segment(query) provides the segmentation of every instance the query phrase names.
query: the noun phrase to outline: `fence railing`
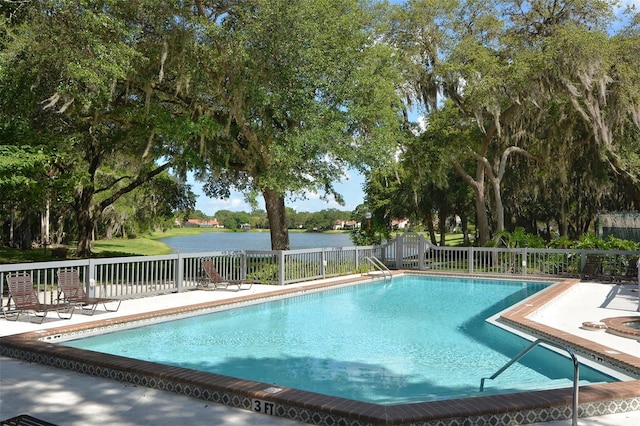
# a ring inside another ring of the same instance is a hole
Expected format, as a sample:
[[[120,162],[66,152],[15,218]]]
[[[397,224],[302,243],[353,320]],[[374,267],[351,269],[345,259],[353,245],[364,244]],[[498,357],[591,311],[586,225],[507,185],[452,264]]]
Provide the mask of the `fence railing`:
[[[219,273],[227,280],[246,280],[262,284],[282,285],[367,271],[368,263],[360,261],[365,257],[379,255],[381,247],[353,247],[308,249],[284,251],[246,251],[190,253],[159,256],[143,256],[12,264],[0,265],[0,289],[2,296],[2,310],[7,307],[8,291],[6,284],[6,274],[24,271],[30,274],[36,291],[42,303],[56,303],[58,298],[57,272],[63,269],[72,268],[77,270],[89,293],[94,296],[125,299],[195,289],[203,280],[205,276],[201,260],[211,259]]]
[[[381,248],[382,254],[379,258],[389,267],[395,269],[413,269],[446,272],[458,272],[474,274],[497,274],[540,275],[579,277],[587,264],[589,257],[597,257],[599,265],[598,276],[603,279],[627,279],[631,281],[637,278],[637,262],[640,257],[640,251],[616,251],[594,250],[556,249],[461,247],[435,246],[422,236],[411,231],[399,236]]]
[[[202,259],[211,259],[221,275],[230,280],[249,280],[255,283],[282,285],[323,278],[369,272],[371,265],[362,259],[374,256],[391,269],[406,269],[477,274],[521,275],[578,277],[585,267],[589,256],[597,256],[600,264],[599,276],[603,278],[636,280],[633,273],[640,252],[555,249],[523,249],[433,246],[419,234],[408,232],[381,246],[326,248],[282,251],[241,251],[188,253],[159,256],[150,256],[92,259],[0,265],[0,285],[3,311],[7,303],[6,274],[16,272],[26,272],[31,274],[35,289],[44,303],[55,303],[58,297],[57,272],[65,268],[76,268],[89,293],[101,297],[130,298],[195,289],[205,276],[202,266]]]

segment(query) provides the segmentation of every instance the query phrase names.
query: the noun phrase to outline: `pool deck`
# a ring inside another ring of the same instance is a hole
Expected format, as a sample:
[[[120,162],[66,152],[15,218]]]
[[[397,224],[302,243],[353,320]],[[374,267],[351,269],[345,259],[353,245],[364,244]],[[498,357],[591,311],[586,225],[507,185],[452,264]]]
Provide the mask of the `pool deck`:
[[[292,420],[253,413],[249,411],[120,381],[107,379],[0,356],[0,420],[26,414],[59,425],[173,425],[177,424],[202,425],[300,425],[305,424]],[[640,340],[583,328],[583,322],[600,323],[604,318],[621,317],[639,317],[637,286],[569,280],[564,286],[545,292],[544,296],[531,298],[503,315],[504,321],[517,323],[522,330],[530,327],[540,333],[560,337],[574,346],[601,354],[604,359],[640,369]],[[140,317],[149,312],[174,310],[195,305],[201,306],[226,300],[280,293],[284,291],[314,289],[334,283],[329,282],[290,285],[285,288],[270,286],[255,285],[250,289],[237,292],[224,290],[208,291],[199,290],[123,301],[118,313],[105,312],[99,308],[93,317],[77,312],[70,321],[60,320],[51,313],[42,324],[33,324],[24,319],[16,322],[0,319],[0,337],[53,329],[75,330],[94,322],[107,323],[122,317]],[[623,426],[640,424],[640,411],[628,412],[579,419],[579,425],[612,425]],[[640,397],[640,380],[625,385],[634,397]],[[571,419],[544,423],[548,425],[570,425]],[[585,398],[593,397],[586,393]],[[604,393],[612,392],[607,388]]]

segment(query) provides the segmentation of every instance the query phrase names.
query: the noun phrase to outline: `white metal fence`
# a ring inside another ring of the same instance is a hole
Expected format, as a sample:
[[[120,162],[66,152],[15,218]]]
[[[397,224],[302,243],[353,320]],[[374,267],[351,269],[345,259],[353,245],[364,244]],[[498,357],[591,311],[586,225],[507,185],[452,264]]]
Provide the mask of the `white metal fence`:
[[[0,288],[2,296],[2,309],[7,308],[8,290],[6,284],[6,274],[25,271],[31,275],[35,289],[43,303],[56,303],[58,298],[57,273],[62,269],[73,268],[77,270],[89,293],[97,297],[130,298],[195,289],[205,276],[201,260],[211,259],[219,273],[227,280],[246,280],[262,284],[282,285],[309,280],[345,275],[367,271],[368,264],[360,261],[365,257],[379,255],[381,247],[355,247],[325,248],[284,251],[254,251],[208,252],[154,256],[142,256],[13,264],[0,265]]]
[[[35,288],[43,303],[55,303],[57,299],[57,271],[66,268],[76,268],[91,295],[103,297],[130,298],[195,289],[204,277],[201,260],[212,259],[221,276],[231,280],[249,280],[255,283],[282,285],[315,279],[367,272],[371,265],[362,258],[374,256],[390,268],[483,274],[554,276],[580,276],[589,256],[597,256],[600,262],[599,279],[634,280],[635,266],[640,252],[575,250],[486,248],[470,247],[436,247],[419,234],[408,232],[381,246],[325,248],[283,251],[255,251],[209,252],[152,256],[108,258],[0,265],[0,289],[2,293],[2,310],[7,304],[6,274],[16,272],[26,272],[31,274]]]
[[[637,263],[640,256],[640,251],[610,251],[596,250],[508,248],[462,247],[434,246],[421,235],[410,232],[399,236],[388,244],[382,247],[382,260],[389,268],[427,270],[446,272],[458,272],[474,274],[497,274],[542,275],[579,277],[587,264],[589,257],[598,258],[599,268],[591,274],[603,280],[624,280],[633,281],[637,280]]]

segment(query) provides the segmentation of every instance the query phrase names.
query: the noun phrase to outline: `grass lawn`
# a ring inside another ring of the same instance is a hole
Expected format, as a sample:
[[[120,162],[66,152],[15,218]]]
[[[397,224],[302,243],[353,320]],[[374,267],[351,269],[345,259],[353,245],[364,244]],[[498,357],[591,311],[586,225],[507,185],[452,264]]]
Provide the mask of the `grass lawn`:
[[[101,240],[93,242],[93,251],[96,257],[113,257],[139,255],[144,255],[148,256],[169,254],[173,251],[165,244],[156,240],[175,236],[196,235],[205,232],[215,232],[220,230],[215,230],[203,228],[176,228],[163,232],[156,232],[135,238],[129,239],[123,239]],[[2,247],[0,250],[0,263],[20,263],[52,261],[61,259],[53,257],[51,248],[37,248],[30,250],[22,250]],[[72,244],[67,259],[72,259],[75,248]]]
[[[453,247],[462,245],[464,241],[463,234],[461,233],[455,233],[453,234],[447,234],[445,237],[445,242],[446,246],[450,246]],[[428,232],[417,232],[421,235],[428,241],[430,241]],[[391,237],[394,238],[398,235],[403,235],[400,233],[392,233]],[[435,239],[439,242],[440,240],[440,236],[441,235],[437,234]]]
[[[135,255],[160,255],[169,254],[173,251],[165,244],[152,238],[144,237],[140,237],[133,239],[116,239],[95,241],[93,244],[93,252],[99,257],[111,257]]]

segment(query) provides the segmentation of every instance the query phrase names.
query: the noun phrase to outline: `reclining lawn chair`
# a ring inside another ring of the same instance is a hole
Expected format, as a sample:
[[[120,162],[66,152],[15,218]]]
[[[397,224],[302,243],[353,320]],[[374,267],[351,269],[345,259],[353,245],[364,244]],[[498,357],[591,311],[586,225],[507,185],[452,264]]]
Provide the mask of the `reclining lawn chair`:
[[[624,273],[614,276],[620,282],[628,282],[634,284],[638,282],[638,265],[640,265],[640,257],[631,257],[628,261],[627,265],[624,268]]]
[[[15,321],[23,314],[27,314],[32,323],[31,315],[38,319],[40,324],[42,323],[49,312],[55,311],[60,319],[69,319],[73,316],[74,306],[70,304],[49,304],[41,303],[34,289],[31,275],[27,273],[13,273],[7,275],[6,279],[9,287],[9,299],[7,305],[8,310],[12,301],[16,309],[9,311],[16,314]],[[5,313],[5,318],[8,318]]]
[[[236,290],[240,290],[245,282],[249,284],[248,290],[252,287],[253,282],[245,280],[229,280],[220,275],[220,274],[216,268],[212,259],[203,259],[201,263],[205,274],[205,276],[200,285],[204,287],[216,289],[219,287],[226,288],[230,285],[238,286]]]
[[[103,304],[105,310],[109,312],[117,312],[121,303],[121,299],[96,297],[91,297],[86,294],[83,283],[80,279],[78,272],[74,269],[63,269],[58,272],[58,300],[62,297],[65,302],[78,306],[89,315],[93,315],[98,305]],[[117,302],[115,309],[109,309],[107,304],[113,302]]]
[[[605,274],[603,265],[604,257],[598,254],[587,254],[585,265],[581,272],[579,276],[582,281],[612,281],[614,277],[610,274]]]

